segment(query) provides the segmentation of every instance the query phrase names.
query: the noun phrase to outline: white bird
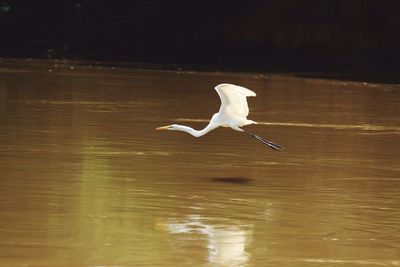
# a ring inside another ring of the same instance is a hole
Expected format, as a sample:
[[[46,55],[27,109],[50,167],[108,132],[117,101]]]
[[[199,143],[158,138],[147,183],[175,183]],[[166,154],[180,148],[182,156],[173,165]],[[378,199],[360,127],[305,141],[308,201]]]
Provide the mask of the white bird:
[[[256,124],[255,121],[247,119],[249,112],[247,101],[247,97],[256,96],[254,92],[246,88],[231,84],[218,84],[215,88],[221,100],[221,105],[218,113],[215,113],[212,117],[208,125],[203,130],[196,130],[187,126],[175,124],[155,128],[158,130],[170,130],[183,131],[188,133],[195,137],[199,137],[204,135],[218,127],[229,127],[236,131],[243,132],[253,137],[264,144],[276,150],[281,150],[281,146],[273,143],[255,134],[246,131],[240,128],[241,127],[251,124]]]

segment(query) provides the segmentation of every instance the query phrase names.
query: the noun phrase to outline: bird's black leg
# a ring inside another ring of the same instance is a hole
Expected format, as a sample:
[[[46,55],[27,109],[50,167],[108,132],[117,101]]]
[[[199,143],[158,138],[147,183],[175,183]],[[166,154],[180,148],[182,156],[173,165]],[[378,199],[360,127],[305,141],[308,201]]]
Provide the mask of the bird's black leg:
[[[269,146],[271,148],[278,151],[281,151],[282,147],[279,145],[265,139],[257,135],[246,131],[242,129],[244,132],[256,139],[264,144]]]

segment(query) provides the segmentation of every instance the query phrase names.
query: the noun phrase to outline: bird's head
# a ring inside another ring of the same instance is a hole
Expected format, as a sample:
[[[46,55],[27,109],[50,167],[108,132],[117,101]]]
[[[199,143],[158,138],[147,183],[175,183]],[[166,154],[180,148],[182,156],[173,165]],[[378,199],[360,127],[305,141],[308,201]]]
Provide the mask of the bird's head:
[[[156,130],[178,130],[181,129],[177,126],[179,125],[173,124],[169,125],[156,128]]]

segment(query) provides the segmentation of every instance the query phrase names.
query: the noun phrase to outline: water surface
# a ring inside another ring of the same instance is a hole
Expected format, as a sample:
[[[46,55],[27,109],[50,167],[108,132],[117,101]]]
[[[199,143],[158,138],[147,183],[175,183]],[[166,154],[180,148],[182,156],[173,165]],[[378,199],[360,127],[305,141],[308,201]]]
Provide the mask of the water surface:
[[[3,61],[0,66],[0,266],[305,266],[400,266],[400,86],[297,77],[293,75],[146,70],[92,66],[88,63],[70,62]],[[284,146],[284,152],[275,152],[246,135],[226,128],[218,129],[198,139],[181,132],[154,131],[156,127],[172,123],[186,124],[197,129],[204,127],[213,113],[218,111],[219,99],[212,87],[223,82],[239,84],[255,91],[258,97],[249,99],[250,118],[260,123],[245,128]]]

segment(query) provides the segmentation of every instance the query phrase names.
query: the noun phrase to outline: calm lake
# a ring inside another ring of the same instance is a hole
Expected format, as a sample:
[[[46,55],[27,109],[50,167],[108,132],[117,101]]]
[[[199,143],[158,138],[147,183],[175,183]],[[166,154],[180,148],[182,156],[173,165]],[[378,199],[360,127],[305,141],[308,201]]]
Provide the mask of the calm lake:
[[[400,266],[400,86],[396,85],[301,77],[294,75],[150,70],[118,67],[103,67],[95,64],[63,61],[0,61],[0,266],[66,266],[374,266]],[[235,83],[257,92],[257,97],[248,99],[251,114],[247,117],[259,123],[245,128],[283,146],[282,153],[272,150],[245,134],[220,127],[199,139],[182,132],[156,131],[156,127],[175,123],[184,124],[197,129],[203,128],[219,108],[220,100],[213,87],[220,83]]]

